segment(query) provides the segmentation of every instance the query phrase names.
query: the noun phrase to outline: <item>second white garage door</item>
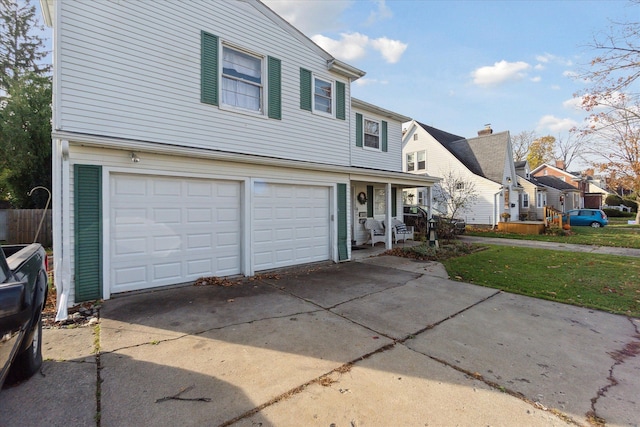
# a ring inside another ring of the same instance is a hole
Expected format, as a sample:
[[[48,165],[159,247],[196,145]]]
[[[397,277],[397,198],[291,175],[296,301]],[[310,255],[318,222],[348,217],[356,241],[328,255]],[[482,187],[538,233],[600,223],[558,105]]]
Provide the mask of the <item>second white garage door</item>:
[[[238,182],[146,175],[112,174],[110,180],[110,292],[114,293],[187,282],[203,276],[223,276],[240,274],[240,186]]]
[[[253,207],[252,248],[255,271],[326,260],[330,259],[330,210],[329,187],[258,183],[254,185]]]

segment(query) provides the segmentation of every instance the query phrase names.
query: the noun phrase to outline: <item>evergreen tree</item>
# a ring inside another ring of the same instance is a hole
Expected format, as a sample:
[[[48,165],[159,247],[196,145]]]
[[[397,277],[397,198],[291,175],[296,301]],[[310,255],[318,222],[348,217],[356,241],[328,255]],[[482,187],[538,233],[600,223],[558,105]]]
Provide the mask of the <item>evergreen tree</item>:
[[[0,0],[0,88],[6,93],[10,87],[25,73],[34,73],[38,75],[45,75],[51,67],[42,63],[47,53],[43,48],[44,46],[42,38],[33,30],[43,29],[37,19],[35,6],[31,4],[31,0]]]

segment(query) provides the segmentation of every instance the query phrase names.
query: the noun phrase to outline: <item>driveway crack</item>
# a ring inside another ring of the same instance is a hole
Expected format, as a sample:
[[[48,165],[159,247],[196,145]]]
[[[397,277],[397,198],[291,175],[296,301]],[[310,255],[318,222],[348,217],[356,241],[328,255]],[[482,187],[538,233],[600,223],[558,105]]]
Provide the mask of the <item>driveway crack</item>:
[[[634,328],[635,333],[632,337],[633,339],[625,344],[621,349],[608,353],[614,362],[609,369],[609,373],[607,378],[608,384],[602,387],[597,391],[596,396],[591,399],[591,410],[586,415],[589,423],[595,426],[605,426],[606,420],[597,414],[597,405],[600,398],[606,395],[607,392],[619,384],[615,376],[615,371],[616,367],[622,364],[628,359],[640,355],[640,331],[637,324],[628,316],[628,320]]]

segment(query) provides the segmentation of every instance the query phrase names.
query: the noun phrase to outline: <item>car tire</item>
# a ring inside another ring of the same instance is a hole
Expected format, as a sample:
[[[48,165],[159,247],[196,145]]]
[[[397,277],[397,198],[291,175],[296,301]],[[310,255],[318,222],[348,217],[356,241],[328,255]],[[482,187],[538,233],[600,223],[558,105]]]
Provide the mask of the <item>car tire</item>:
[[[595,221],[590,224],[592,226],[590,227],[596,228],[600,228],[601,226],[602,225],[598,222]]]
[[[40,309],[31,331],[33,335],[32,343],[24,351],[17,355],[15,360],[11,368],[10,378],[7,379],[11,383],[25,380],[29,378],[39,370],[42,365],[43,360],[42,355],[42,313]]]

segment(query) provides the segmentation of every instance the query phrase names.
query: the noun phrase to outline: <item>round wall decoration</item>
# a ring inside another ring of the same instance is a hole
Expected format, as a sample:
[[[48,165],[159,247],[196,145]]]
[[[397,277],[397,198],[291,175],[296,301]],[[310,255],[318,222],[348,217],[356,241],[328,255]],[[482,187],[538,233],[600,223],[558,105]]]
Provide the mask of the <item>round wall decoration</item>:
[[[357,195],[357,199],[360,204],[363,205],[367,203],[367,197],[365,193],[364,192],[361,192]]]

